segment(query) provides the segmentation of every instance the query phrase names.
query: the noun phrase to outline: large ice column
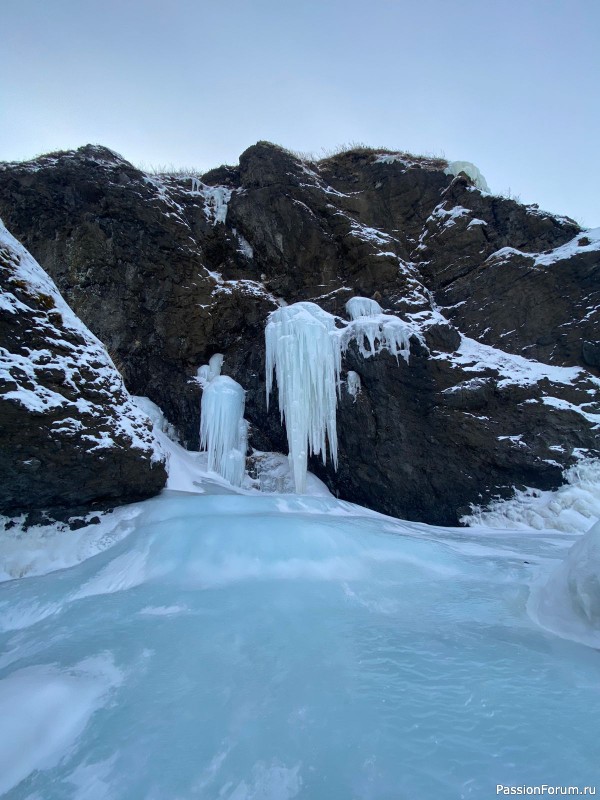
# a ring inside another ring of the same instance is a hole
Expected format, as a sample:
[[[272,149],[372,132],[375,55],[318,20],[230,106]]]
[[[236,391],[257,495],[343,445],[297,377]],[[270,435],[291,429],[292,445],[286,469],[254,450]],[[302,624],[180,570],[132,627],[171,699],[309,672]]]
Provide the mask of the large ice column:
[[[272,311],[266,326],[266,353],[267,405],[272,387],[274,372],[277,380],[280,413],[287,430],[290,464],[296,491],[301,494],[305,491],[308,453],[321,454],[325,464],[327,439],[333,466],[337,468],[337,447],[336,410],[341,362],[340,338],[335,326],[335,318],[312,302],[300,302]]]
[[[205,383],[201,403],[200,447],[208,452],[208,469],[218,473],[234,485],[241,486],[244,476],[247,445],[248,425],[244,419],[245,393],[241,385],[228,376],[217,375]]]

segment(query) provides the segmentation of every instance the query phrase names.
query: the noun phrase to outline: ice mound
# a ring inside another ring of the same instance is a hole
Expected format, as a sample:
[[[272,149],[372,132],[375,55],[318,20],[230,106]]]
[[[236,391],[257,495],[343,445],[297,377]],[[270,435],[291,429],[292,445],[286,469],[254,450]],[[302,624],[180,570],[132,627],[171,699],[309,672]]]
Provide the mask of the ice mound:
[[[600,648],[600,520],[572,546],[563,562],[555,569],[546,582],[533,588],[528,608],[532,617],[543,627],[562,637]]]

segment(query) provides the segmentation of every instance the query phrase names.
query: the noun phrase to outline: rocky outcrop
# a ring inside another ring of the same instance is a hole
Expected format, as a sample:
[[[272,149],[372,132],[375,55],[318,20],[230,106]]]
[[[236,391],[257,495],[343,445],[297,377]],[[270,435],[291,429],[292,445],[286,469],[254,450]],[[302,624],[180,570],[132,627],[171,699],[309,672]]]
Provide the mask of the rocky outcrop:
[[[262,451],[287,449],[277,410],[266,410],[263,331],[267,314],[281,303],[311,299],[330,312],[343,315],[346,300],[353,295],[375,297],[388,313],[399,315],[418,329],[408,366],[384,354],[366,359],[350,347],[343,366],[360,374],[363,391],[355,398],[343,391],[338,414],[340,464],[338,472],[312,464],[338,495],[389,513],[430,522],[453,523],[470,504],[510,493],[514,484],[550,488],[560,483],[562,470],[582,450],[597,452],[600,303],[597,296],[600,243],[594,233],[581,231],[573,221],[479,191],[464,174],[446,175],[444,161],[381,151],[357,150],[317,162],[306,162],[271,144],[259,143],[242,154],[238,167],[223,167],[201,176],[148,176],[108,149],[92,147],[0,167],[0,212],[49,272],[77,313],[109,349],[130,390],[159,404],[189,447],[198,447],[199,388],[192,376],[215,351],[225,354],[224,370],[247,388],[246,416],[251,423],[251,444]]]
[[[149,420],[133,404],[119,375],[102,345],[77,318],[63,300],[53,283],[29,254],[8,232],[0,221],[0,425],[0,513],[13,515],[25,512],[44,511],[56,517],[144,498],[159,492],[166,480],[165,463],[153,436]]]

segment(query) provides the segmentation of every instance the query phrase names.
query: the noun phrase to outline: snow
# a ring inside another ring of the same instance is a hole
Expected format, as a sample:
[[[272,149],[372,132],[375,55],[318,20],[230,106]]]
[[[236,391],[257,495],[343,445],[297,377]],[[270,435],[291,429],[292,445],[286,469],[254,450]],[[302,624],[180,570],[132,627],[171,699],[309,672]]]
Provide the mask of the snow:
[[[174,798],[290,798],[485,797],[506,774],[515,785],[564,785],[566,766],[582,785],[597,782],[597,708],[600,692],[595,650],[598,536],[589,537],[568,557],[568,594],[547,591],[555,605],[535,604],[537,585],[544,586],[576,540],[573,533],[453,529],[400,521],[327,497],[287,495],[220,495],[167,493],[140,504],[130,536],[82,563],[54,574],[9,582],[0,586],[0,782],[13,800],[116,800]],[[560,639],[552,630],[569,614]],[[587,637],[588,647],[573,640]]]
[[[478,168],[470,162],[466,161],[454,161],[448,163],[448,165],[444,171],[446,174],[455,176],[463,172],[471,179],[476,187],[482,191],[490,193],[489,187],[484,177]]]
[[[234,486],[241,486],[244,477],[247,446],[248,424],[243,418],[245,403],[245,392],[241,385],[228,376],[216,375],[205,385],[202,396],[200,433],[201,447],[208,452],[208,469],[221,475]]]
[[[511,247],[504,247],[491,254],[486,260],[506,261],[512,256],[518,256],[532,261],[532,267],[541,269],[578,255],[600,251],[600,228],[595,228],[582,231],[565,244],[547,252],[537,253],[530,253]]]
[[[510,354],[496,348],[481,343],[463,335],[458,351],[451,355],[445,353],[431,356],[438,359],[448,359],[460,367],[466,372],[484,372],[490,369],[498,371],[498,385],[500,389],[510,385],[530,386],[544,379],[554,383],[565,385],[571,385],[585,373],[579,367],[558,367],[527,359],[521,356]]]
[[[71,531],[66,524],[40,525],[32,526],[25,530],[23,526],[23,520],[17,520],[17,524],[0,532],[0,582],[26,576],[42,575],[52,571],[68,568],[109,548],[132,532],[134,519],[140,512],[140,504],[119,507],[110,513],[99,516],[99,523],[93,525],[88,521],[97,515],[91,513],[87,516],[88,524],[80,529]]]
[[[157,404],[153,403],[149,398],[140,396],[132,396],[132,400],[137,408],[144,412],[152,422],[155,434],[162,431],[171,441],[178,443],[180,438],[173,424],[168,421],[162,411]]]
[[[547,253],[536,254],[534,265],[538,267],[545,266],[549,266],[559,261],[567,259],[579,254],[600,251],[600,228],[596,228],[583,231],[566,244],[556,248]],[[587,239],[588,243],[584,243]]]
[[[472,218],[467,227],[468,228],[480,226],[487,226],[487,222],[478,218]]]
[[[450,208],[446,208],[446,201],[436,206],[429,217],[427,218],[426,223],[430,221],[443,222],[442,228],[446,229],[452,227],[456,224],[456,220],[462,217],[470,216],[471,210],[459,205]]]
[[[270,314],[265,331],[266,349],[266,379],[267,407],[273,384],[273,373],[277,380],[279,405],[282,423],[286,425],[290,462],[297,493],[304,493],[306,486],[307,454],[321,455],[325,464],[328,440],[330,456],[335,467],[337,463],[336,407],[341,363],[341,351],[334,318],[314,303],[300,302],[278,309]]]

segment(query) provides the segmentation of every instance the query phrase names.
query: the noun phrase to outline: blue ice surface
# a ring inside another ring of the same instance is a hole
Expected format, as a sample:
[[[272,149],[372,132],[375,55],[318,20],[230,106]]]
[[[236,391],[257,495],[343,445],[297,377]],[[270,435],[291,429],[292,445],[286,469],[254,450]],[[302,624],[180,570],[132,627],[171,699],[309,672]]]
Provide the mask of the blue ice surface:
[[[0,585],[0,795],[13,800],[174,800],[213,798],[232,800],[353,800],[435,800],[496,797],[496,785],[595,785],[600,774],[599,724],[600,654],[596,650],[556,637],[533,624],[525,610],[533,574],[565,555],[560,535],[439,528],[394,520],[333,499],[284,496],[185,495],[168,492],[144,504],[133,533],[113,547],[72,568],[39,577],[19,579]]]

